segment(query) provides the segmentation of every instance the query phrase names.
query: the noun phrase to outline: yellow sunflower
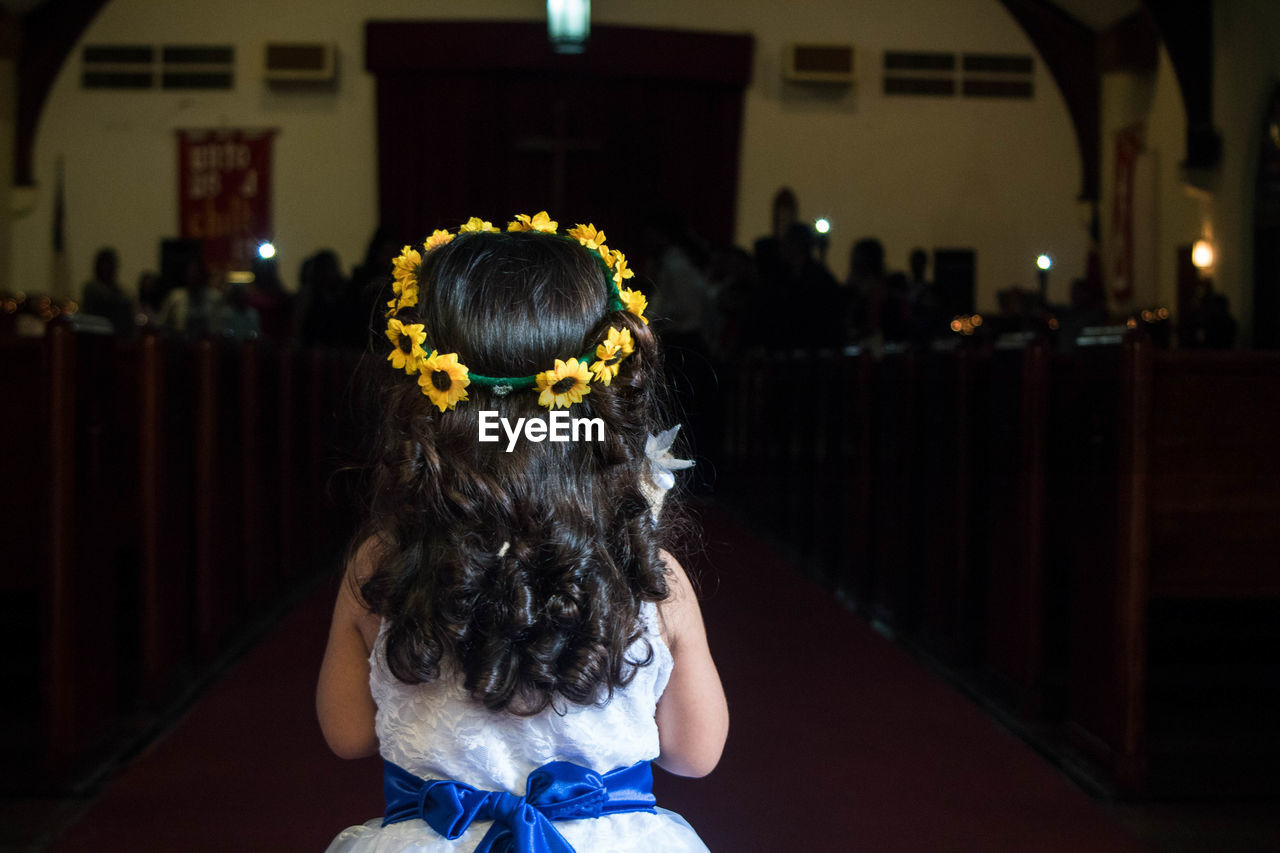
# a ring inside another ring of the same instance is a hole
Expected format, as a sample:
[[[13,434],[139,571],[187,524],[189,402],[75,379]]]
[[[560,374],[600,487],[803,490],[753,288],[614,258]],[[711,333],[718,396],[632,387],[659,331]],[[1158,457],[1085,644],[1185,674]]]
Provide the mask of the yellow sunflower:
[[[459,233],[492,232],[497,232],[501,230],[495,226],[491,222],[475,217],[471,217],[465,224],[459,227]]]
[[[393,289],[395,293],[400,294],[406,285],[416,287],[418,270],[421,264],[421,254],[406,244],[402,250],[399,256],[393,260]]]
[[[590,393],[590,373],[586,362],[580,362],[575,358],[571,358],[567,362],[556,358],[554,369],[541,372],[536,377],[536,388],[540,391],[539,404],[548,408],[568,408],[571,404],[581,402],[583,396]]]
[[[611,327],[607,339],[596,347],[597,360],[590,365],[590,369],[601,383],[607,386],[618,373],[622,359],[630,355],[634,350],[634,345],[630,331],[625,328],[621,330]]]
[[[441,412],[454,408],[457,403],[469,399],[465,389],[470,383],[468,368],[459,362],[456,353],[443,354],[434,353],[423,363],[418,382],[423,392]]]
[[[621,299],[626,310],[640,318],[648,326],[648,319],[643,315],[647,307],[647,299],[643,293],[639,291],[627,288],[620,290]]]
[[[538,231],[548,233],[556,233],[558,222],[550,220],[549,215],[546,211],[542,211],[531,217],[526,214],[517,214],[515,220],[508,224],[508,231]]]
[[[393,345],[393,349],[387,357],[395,369],[404,369],[407,375],[418,372],[427,355],[422,346],[426,338],[424,324],[403,323],[397,319],[393,318],[388,321],[386,335]]]
[[[603,231],[598,231],[593,224],[579,224],[568,232],[569,236],[576,238],[582,245],[590,250],[599,251],[605,246],[606,237]]]
[[[439,247],[447,244],[454,239],[454,235],[445,229],[436,229],[424,244],[425,251],[429,252]]]
[[[397,305],[394,307],[403,308],[412,307],[418,305],[419,291],[418,286],[416,281],[406,281],[399,291],[395,291],[395,285],[393,282],[393,291],[398,293]]]
[[[613,278],[616,285],[620,288],[622,287],[624,280],[634,277],[634,272],[628,268],[625,256],[621,251],[615,251],[613,254],[614,263],[610,265],[614,270],[614,274]]]

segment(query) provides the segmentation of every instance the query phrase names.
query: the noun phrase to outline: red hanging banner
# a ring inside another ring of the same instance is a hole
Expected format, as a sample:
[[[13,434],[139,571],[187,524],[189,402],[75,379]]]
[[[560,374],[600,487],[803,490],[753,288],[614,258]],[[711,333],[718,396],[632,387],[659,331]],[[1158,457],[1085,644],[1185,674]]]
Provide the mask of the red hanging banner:
[[[1114,199],[1111,226],[1111,291],[1115,303],[1122,306],[1132,300],[1134,289],[1135,261],[1134,233],[1135,179],[1138,158],[1144,148],[1144,127],[1139,123],[1124,128],[1115,134],[1115,150]]]
[[[180,237],[202,239],[204,260],[211,270],[249,270],[260,243],[272,239],[271,175],[271,153],[274,130],[251,131],[239,130],[178,130],[179,228]]]

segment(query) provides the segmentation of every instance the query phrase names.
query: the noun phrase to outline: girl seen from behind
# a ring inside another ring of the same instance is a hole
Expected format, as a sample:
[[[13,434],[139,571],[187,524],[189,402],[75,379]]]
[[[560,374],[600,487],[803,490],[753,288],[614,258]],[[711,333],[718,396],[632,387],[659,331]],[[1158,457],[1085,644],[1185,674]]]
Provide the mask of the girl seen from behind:
[[[698,851],[707,849],[684,819],[655,805],[649,761],[682,776],[703,776],[718,763],[727,732],[727,708],[694,593],[680,564],[659,546],[666,532],[660,506],[676,467],[660,434],[662,364],[625,260],[593,226],[578,226],[563,236],[545,214],[517,217],[506,233],[473,218],[454,235],[438,230],[419,252],[407,247],[396,261],[386,329],[392,347],[378,393],[379,427],[372,445],[368,514],[339,593],[317,691],[319,721],[330,747],[343,758],[382,754],[387,814],[341,832],[330,851]],[[563,413],[597,424],[564,442],[534,430],[481,442],[482,422],[553,424]]]

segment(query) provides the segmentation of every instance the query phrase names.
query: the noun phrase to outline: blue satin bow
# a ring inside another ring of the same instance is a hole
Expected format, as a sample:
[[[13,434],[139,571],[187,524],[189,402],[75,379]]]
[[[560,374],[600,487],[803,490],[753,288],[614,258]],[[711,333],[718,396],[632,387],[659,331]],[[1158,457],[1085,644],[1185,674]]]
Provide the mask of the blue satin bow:
[[[391,762],[384,762],[384,789],[387,807],[382,826],[420,817],[437,832],[451,840],[459,838],[476,819],[494,821],[476,849],[476,853],[575,853],[574,849],[550,822],[636,811],[654,812],[656,800],[652,792],[652,769],[647,760],[602,774],[571,762],[557,761],[544,765],[530,773],[524,798],[505,792],[483,791],[456,781],[424,780]]]

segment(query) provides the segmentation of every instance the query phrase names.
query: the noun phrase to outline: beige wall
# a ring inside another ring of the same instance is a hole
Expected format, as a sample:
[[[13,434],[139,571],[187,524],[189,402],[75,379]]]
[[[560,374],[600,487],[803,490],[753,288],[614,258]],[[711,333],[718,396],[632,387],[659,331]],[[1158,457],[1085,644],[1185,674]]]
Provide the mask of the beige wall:
[[[1239,320],[1242,342],[1248,344],[1252,335],[1253,263],[1253,200],[1262,125],[1270,95],[1280,80],[1280,4],[1270,0],[1217,0],[1214,5],[1214,42],[1215,58],[1213,96],[1215,123],[1223,135],[1223,163],[1212,184],[1214,224],[1219,259],[1214,285],[1228,296],[1231,313]]]
[[[865,0],[856,4],[834,0],[709,0],[705,2],[595,0],[593,13],[596,23],[753,33],[756,38],[756,75],[746,97],[736,238],[745,245],[768,229],[769,198],[783,183],[796,189],[805,218],[825,215],[833,221],[831,267],[844,276],[851,242],[864,235],[881,237],[891,266],[902,268],[912,246],[977,248],[980,308],[992,308],[995,291],[1016,282],[1034,284],[1034,255],[1048,250],[1059,262],[1051,281],[1051,298],[1065,301],[1069,280],[1082,269],[1087,239],[1076,203],[1081,168],[1065,106],[1045,68],[1037,61],[1035,99],[1023,101],[883,97],[881,93],[881,54],[887,49],[1034,53],[1028,41],[996,0]],[[53,176],[57,155],[65,157],[67,241],[75,281],[87,279],[93,252],[107,243],[120,249],[123,281],[130,287],[142,269],[156,267],[157,238],[177,231],[175,128],[277,128],[274,175],[275,221],[283,274],[292,287],[300,259],[321,246],[336,248],[347,266],[359,260],[376,215],[374,86],[363,68],[363,21],[373,18],[539,19],[545,6],[536,0],[478,0],[464,5],[436,0],[311,0],[305,4],[286,0],[112,0],[88,29],[84,43],[227,43],[236,45],[236,89],[225,93],[91,92],[80,89],[78,49],[52,88],[38,131],[35,169],[39,186],[32,207],[13,224],[14,282],[47,282]],[[341,84],[337,94],[279,94],[262,84],[262,46],[278,40],[329,41],[339,46]],[[853,90],[837,94],[782,84],[780,74],[782,46],[791,40],[850,42],[857,47],[859,82]]]
[[[10,172],[0,177],[0,291],[12,290],[12,220],[16,202],[14,197],[10,166],[14,160],[16,102],[16,64],[12,57],[0,52],[0,162]],[[0,25],[8,24],[7,20],[0,17]]]

